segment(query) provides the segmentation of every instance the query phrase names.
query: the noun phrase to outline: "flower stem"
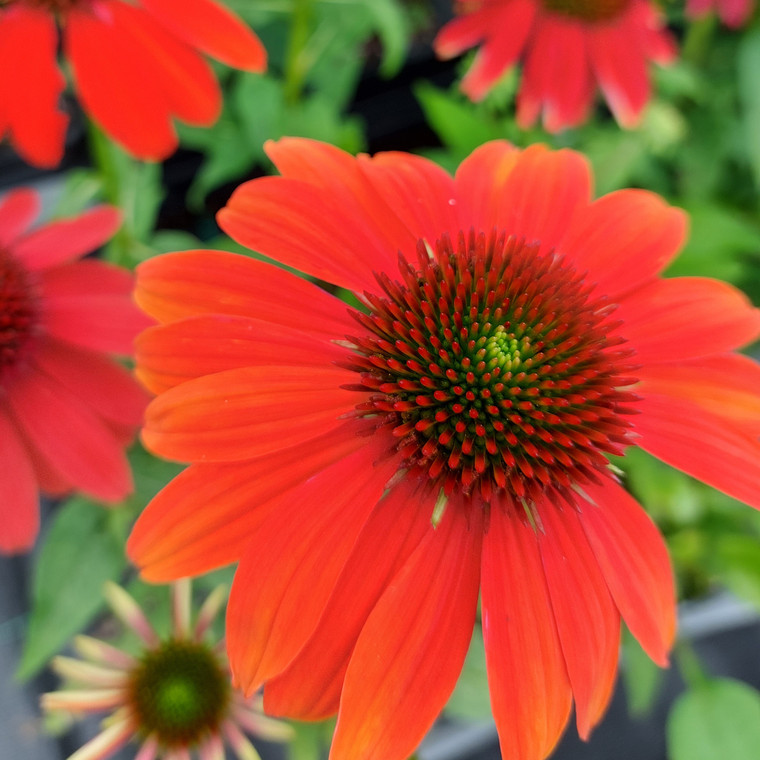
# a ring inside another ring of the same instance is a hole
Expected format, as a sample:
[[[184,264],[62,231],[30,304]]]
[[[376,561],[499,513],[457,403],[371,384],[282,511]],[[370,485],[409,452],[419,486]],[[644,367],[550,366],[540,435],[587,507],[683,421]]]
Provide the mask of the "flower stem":
[[[710,680],[704,669],[700,660],[691,643],[685,640],[679,640],[674,651],[679,670],[684,681],[688,687],[694,689],[704,685]]]
[[[309,38],[311,22],[313,0],[294,0],[290,24],[289,35],[286,54],[284,76],[284,93],[286,101],[291,104],[298,102],[302,93],[304,82],[308,69],[304,59],[303,52]]]
[[[683,60],[696,65],[702,63],[710,48],[716,25],[715,15],[711,13],[705,17],[691,23],[688,27],[682,47],[682,56]]]

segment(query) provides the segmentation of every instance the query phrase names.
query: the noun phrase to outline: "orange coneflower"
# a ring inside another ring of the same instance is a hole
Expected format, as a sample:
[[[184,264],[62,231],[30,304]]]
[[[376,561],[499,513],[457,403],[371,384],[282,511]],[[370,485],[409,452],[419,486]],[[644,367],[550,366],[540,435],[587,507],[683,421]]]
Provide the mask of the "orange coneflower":
[[[126,270],[95,260],[81,258],[107,241],[121,224],[117,209],[101,205],[73,219],[60,220],[29,232],[27,228],[38,211],[39,197],[31,190],[21,189],[8,193],[0,204],[0,552],[20,551],[30,548],[38,532],[38,489],[54,496],[76,489],[103,501],[118,502],[131,491],[132,481],[124,450],[140,423],[148,397],[129,373],[105,354],[131,355],[134,336],[149,323],[131,301],[132,277]]]
[[[8,74],[0,78],[0,138],[7,131],[14,146],[26,161],[42,167],[53,167],[61,161],[67,118],[57,107],[65,82],[56,62],[59,28],[64,53],[71,64],[76,91],[84,109],[108,135],[139,159],[163,160],[177,148],[177,138],[172,123],[173,117],[193,125],[207,126],[215,122],[221,110],[221,93],[212,69],[199,53],[205,53],[233,67],[261,72],[266,64],[266,52],[258,39],[230,10],[213,0],[0,0],[0,68]]]
[[[553,132],[582,123],[588,118],[597,84],[618,122],[625,127],[635,126],[650,96],[649,61],[668,63],[676,53],[674,43],[662,26],[658,12],[649,0],[459,0],[455,5],[461,15],[445,25],[433,44],[440,57],[450,58],[478,44],[482,45],[471,68],[462,81],[462,90],[474,100],[481,100],[507,69],[519,60],[523,62],[522,80],[517,98],[517,122],[524,128],[530,126],[542,115],[545,128]]]
[[[521,151],[502,141],[483,145],[462,163],[454,178],[427,160],[400,152],[353,158],[334,147],[302,139],[286,139],[266,146],[282,177],[259,178],[240,187],[219,215],[220,225],[238,241],[278,261],[353,293],[352,307],[306,280],[262,261],[210,250],[168,254],[140,265],[137,302],[160,322],[137,339],[138,374],[158,396],[148,408],[143,440],[155,453],[192,464],[147,506],[130,539],[127,550],[147,579],[162,580],[200,573],[239,559],[228,612],[228,648],[234,677],[248,691],[265,684],[265,705],[272,713],[313,720],[339,712],[331,760],[405,760],[448,700],[468,648],[480,594],[492,706],[506,758],[541,760],[557,743],[574,701],[578,730],[586,737],[608,704],[616,671],[621,616],[655,662],[665,664],[675,629],[674,589],[666,548],[654,524],[618,481],[606,458],[634,444],[739,499],[760,507],[760,366],[731,352],[760,335],[760,316],[741,293],[725,283],[703,278],[659,278],[685,240],[686,215],[645,190],[622,190],[592,201],[590,169],[580,154],[537,146]]]

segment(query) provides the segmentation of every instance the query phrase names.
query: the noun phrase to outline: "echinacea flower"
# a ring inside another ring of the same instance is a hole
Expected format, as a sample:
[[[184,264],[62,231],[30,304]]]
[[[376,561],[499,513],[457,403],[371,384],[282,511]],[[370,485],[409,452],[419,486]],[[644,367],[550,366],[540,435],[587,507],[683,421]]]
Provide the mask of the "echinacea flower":
[[[201,607],[193,625],[190,581],[184,580],[172,585],[172,632],[167,638],[160,637],[134,599],[121,587],[109,582],[105,590],[106,600],[115,614],[140,637],[142,650],[135,655],[89,636],[78,636],[73,644],[82,658],[56,657],[52,664],[56,673],[78,685],[43,695],[41,702],[45,710],[85,714],[111,711],[103,723],[103,731],[70,756],[70,760],[104,760],[132,740],[141,743],[136,760],[189,760],[191,753],[197,753],[201,760],[224,760],[224,745],[229,745],[240,760],[258,760],[259,755],[244,732],[272,741],[287,741],[292,733],[290,726],[263,716],[260,697],[247,697],[231,687],[223,642],[213,645],[206,641],[208,631],[225,600],[226,592],[222,586],[211,593]]]
[[[553,132],[581,124],[588,118],[597,84],[601,90],[618,123],[630,128],[637,123],[650,96],[649,62],[668,63],[675,56],[675,47],[671,37],[663,28],[658,11],[649,0],[458,0],[456,8],[460,15],[443,27],[433,44],[441,58],[451,58],[476,45],[481,45],[472,66],[462,81],[461,88],[473,101],[481,100],[511,66],[522,60],[522,77],[517,99],[517,122],[523,128],[530,127],[542,114],[544,127]]]
[[[38,213],[39,199],[35,191],[20,189],[8,193],[0,203],[0,463],[0,552],[28,550],[37,535],[39,522],[38,491],[57,496],[76,489],[104,502],[120,502],[132,489],[132,478],[124,450],[137,431],[148,398],[129,372],[106,354],[132,355],[134,336],[150,323],[131,301],[132,275],[119,267],[82,257],[107,241],[121,224],[118,210],[107,206],[96,207],[75,218],[56,221],[31,231],[27,228]]]
[[[428,160],[401,152],[352,157],[332,146],[301,139],[284,139],[265,147],[282,176],[256,179],[239,187],[217,219],[235,240],[281,263],[353,294],[351,307],[316,285],[271,264],[224,252],[190,251],[155,257],[138,268],[136,300],[158,322],[136,341],[138,375],[158,396],[147,409],[143,439],[153,452],[192,464],[149,503],[128,541],[128,552],[149,581],[183,577],[239,560],[226,620],[232,675],[249,692],[263,684],[266,710],[308,721],[339,713],[330,760],[405,760],[448,701],[470,642],[480,593],[491,701],[505,759],[539,760],[549,754],[563,730],[574,701],[578,731],[585,738],[604,713],[615,681],[621,617],[655,662],[665,665],[675,629],[674,588],[665,543],[644,511],[620,485],[606,457],[634,445],[750,504],[760,507],[760,366],[731,351],[760,335],[760,315],[737,289],[709,278],[660,278],[686,238],[686,214],[644,190],[620,190],[593,201],[589,165],[577,152],[491,142],[466,158],[453,178]]]
[[[57,105],[66,83],[57,63],[59,29],[64,54],[71,65],[76,92],[84,109],[107,134],[137,158],[163,160],[176,149],[177,139],[171,120],[175,118],[192,125],[207,126],[215,122],[221,110],[221,94],[214,73],[200,52],[231,66],[257,72],[266,68],[266,52],[258,39],[227,7],[213,0],[0,0],[0,70],[14,74],[0,77],[0,138],[7,132],[14,147],[27,162],[42,167],[55,167],[62,158],[67,118]]]
[[[736,28],[743,26],[751,14],[754,6],[753,0],[687,0],[686,9],[687,16],[694,19],[700,18],[712,11],[716,12],[721,20],[727,27]]]

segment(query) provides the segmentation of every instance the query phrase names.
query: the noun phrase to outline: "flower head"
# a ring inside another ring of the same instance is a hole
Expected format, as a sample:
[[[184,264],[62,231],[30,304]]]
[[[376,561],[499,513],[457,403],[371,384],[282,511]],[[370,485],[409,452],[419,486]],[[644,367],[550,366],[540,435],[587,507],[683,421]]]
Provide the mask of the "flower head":
[[[149,323],[131,301],[132,275],[114,265],[81,257],[107,241],[121,223],[117,210],[106,206],[94,208],[73,219],[57,221],[31,231],[26,230],[38,211],[39,199],[33,191],[21,189],[8,193],[0,203],[0,459],[4,463],[0,484],[0,552],[29,549],[38,531],[38,489],[52,496],[78,490],[105,502],[118,502],[132,490],[131,476],[124,450],[140,424],[148,397],[128,372],[106,354],[132,355],[132,339]]]
[[[704,16],[713,10],[717,12],[722,22],[730,28],[739,28],[746,23],[754,8],[754,0],[687,0],[686,9],[687,16],[696,19]]]
[[[191,620],[191,590],[189,580],[172,584],[173,628],[165,640],[159,637],[133,598],[121,587],[109,583],[106,587],[106,598],[113,611],[141,638],[143,650],[135,656],[89,636],[78,636],[74,645],[83,659],[56,657],[52,664],[56,672],[80,686],[42,695],[42,707],[49,711],[67,711],[78,714],[112,711],[103,722],[104,730],[71,756],[71,760],[102,760],[133,739],[141,744],[138,756],[141,760],[189,758],[189,753],[197,751],[201,758],[224,758],[224,743],[229,744],[240,760],[255,760],[259,755],[242,731],[273,741],[287,741],[291,732],[289,727],[262,715],[259,697],[247,698],[231,687],[226,659],[220,646],[206,643],[206,633],[225,600],[225,589],[219,588],[211,593],[200,609],[194,626]]]
[[[578,153],[492,142],[474,151],[452,177],[425,159],[397,152],[354,158],[326,144],[287,138],[266,148],[283,176],[257,179],[237,189],[218,220],[236,240],[274,259],[355,294],[350,307],[319,287],[267,263],[214,251],[175,252],[140,265],[136,299],[159,323],[137,341],[138,374],[158,396],[148,408],[143,440],[158,454],[193,464],[153,500],[136,524],[127,551],[152,581],[186,576],[239,560],[228,609],[228,650],[235,679],[249,691],[265,683],[266,710],[306,720],[339,713],[331,759],[402,760],[411,754],[454,688],[470,640],[480,593],[492,706],[506,758],[540,760],[552,750],[575,702],[578,731],[586,737],[608,704],[616,672],[621,616],[655,662],[665,664],[675,629],[673,578],[664,543],[647,515],[619,483],[606,458],[634,444],[724,491],[759,507],[760,367],[731,351],[760,335],[760,317],[740,292],[712,279],[658,277],[685,240],[686,216],[649,192],[625,189],[592,201],[589,166]]]
[[[0,79],[0,137],[7,131],[14,146],[25,160],[40,167],[56,166],[62,157],[67,118],[58,108],[58,101],[66,83],[56,61],[60,33],[63,50],[72,67],[77,93],[84,109],[105,132],[137,158],[163,160],[175,150],[178,141],[171,120],[175,118],[193,125],[207,126],[215,122],[221,110],[221,93],[212,69],[199,53],[204,53],[237,68],[259,72],[265,68],[266,54],[258,38],[234,15],[216,0],[142,0],[138,3],[127,0],[0,0],[0,69],[17,73]]]
[[[663,28],[657,11],[649,0],[458,0],[456,7],[460,15],[444,27],[433,44],[439,57],[450,58],[478,44],[482,45],[472,66],[462,82],[462,89],[473,100],[481,100],[507,69],[519,60],[523,62],[522,80],[517,101],[517,121],[524,128],[530,126],[542,115],[545,129],[554,132],[580,124],[588,118],[597,83],[619,124],[626,127],[635,126],[650,96],[648,62],[668,63],[675,54],[674,42]]]

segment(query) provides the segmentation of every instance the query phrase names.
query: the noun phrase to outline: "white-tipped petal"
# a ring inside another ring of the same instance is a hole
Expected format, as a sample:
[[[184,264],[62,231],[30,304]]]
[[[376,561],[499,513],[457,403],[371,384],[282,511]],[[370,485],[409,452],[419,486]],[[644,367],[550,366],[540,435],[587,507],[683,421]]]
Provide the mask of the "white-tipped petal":
[[[122,705],[125,699],[124,689],[93,689],[91,690],[76,690],[51,692],[41,695],[41,704],[44,710],[65,710],[71,712],[85,712],[104,711]]]
[[[108,581],[104,587],[104,595],[108,603],[116,615],[140,637],[144,643],[150,647],[156,647],[159,643],[159,639],[153,628],[148,621],[142,610],[132,596],[123,588],[112,582]]]
[[[141,745],[138,752],[135,757],[135,760],[155,760],[158,756],[159,744],[155,736],[151,735]]]
[[[223,725],[223,730],[233,750],[240,760],[261,760],[260,755],[248,739],[232,721],[226,721]]]
[[[97,687],[112,688],[123,687],[129,677],[127,672],[105,667],[76,659],[62,656],[58,656],[52,660],[51,667],[61,676],[77,682]]]
[[[205,634],[213,620],[219,612],[227,599],[228,593],[226,587],[222,585],[215,588],[209,595],[204,602],[199,611],[194,633],[195,640],[200,641]]]
[[[184,578],[173,583],[171,587],[171,602],[173,619],[174,633],[177,638],[186,639],[189,637],[191,624],[191,580]]]
[[[132,668],[137,660],[133,656],[104,642],[86,635],[76,635],[73,641],[73,645],[77,652],[87,659],[107,665],[120,668]]]
[[[294,737],[294,730],[289,724],[281,720],[271,718],[265,715],[244,703],[238,703],[233,708],[232,717],[237,723],[250,733],[263,739],[274,742],[288,742]]]
[[[218,734],[214,734],[203,744],[199,750],[199,754],[200,760],[225,760],[225,755],[224,746],[222,741]]]
[[[110,725],[103,731],[70,756],[67,760],[102,760],[115,752],[127,743],[133,734],[134,729],[129,720],[124,717]]]

